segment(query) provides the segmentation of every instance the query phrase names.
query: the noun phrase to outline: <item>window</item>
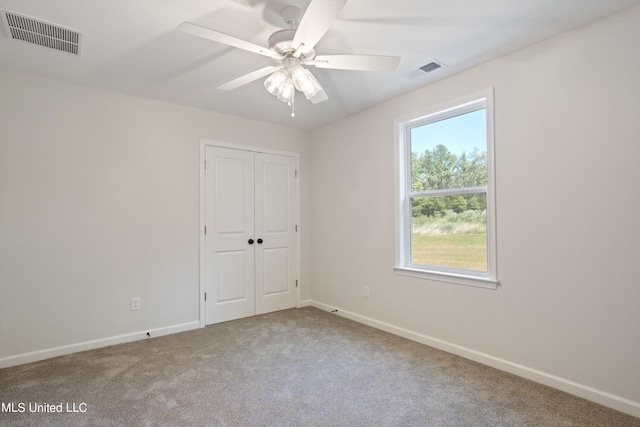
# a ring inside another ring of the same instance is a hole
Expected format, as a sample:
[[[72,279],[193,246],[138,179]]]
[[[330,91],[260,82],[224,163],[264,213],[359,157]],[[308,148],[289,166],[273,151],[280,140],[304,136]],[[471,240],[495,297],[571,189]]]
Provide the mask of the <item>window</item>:
[[[418,115],[410,118],[396,121],[398,132],[398,217],[396,271],[401,274],[463,284],[493,288],[497,287],[496,269],[493,152],[493,103],[492,90]]]

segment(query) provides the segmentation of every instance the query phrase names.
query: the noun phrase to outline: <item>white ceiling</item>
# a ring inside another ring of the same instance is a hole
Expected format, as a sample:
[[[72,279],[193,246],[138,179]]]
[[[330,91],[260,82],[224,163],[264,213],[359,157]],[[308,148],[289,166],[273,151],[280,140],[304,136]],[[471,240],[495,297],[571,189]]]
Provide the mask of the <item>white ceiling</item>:
[[[336,21],[316,47],[317,54],[360,54],[401,56],[397,72],[366,72],[310,68],[330,96],[328,101],[313,105],[298,94],[295,118],[290,118],[290,109],[263,88],[264,78],[232,91],[223,91],[215,88],[234,78],[272,63],[271,59],[193,36],[175,29],[182,21],[189,21],[266,47],[270,33],[288,26],[282,22],[278,12],[288,3],[305,8],[309,0],[0,0],[0,8],[78,30],[83,34],[80,57],[10,39],[0,29],[0,67],[70,82],[249,118],[287,126],[310,129],[326,124],[372,106],[393,97],[632,6],[640,4],[637,0],[349,0]],[[415,77],[415,70],[435,59],[447,64],[445,68]]]

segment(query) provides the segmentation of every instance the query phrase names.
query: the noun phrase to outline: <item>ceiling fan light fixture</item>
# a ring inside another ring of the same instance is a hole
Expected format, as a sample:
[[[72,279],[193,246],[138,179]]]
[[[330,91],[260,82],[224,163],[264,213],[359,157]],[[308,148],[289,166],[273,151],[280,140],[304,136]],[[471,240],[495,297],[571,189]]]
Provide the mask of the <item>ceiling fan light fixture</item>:
[[[288,77],[286,73],[282,71],[276,71],[269,76],[264,82],[264,86],[272,95],[279,96],[283,89]]]
[[[292,101],[294,95],[295,89],[293,82],[289,79],[282,84],[280,93],[277,95],[277,99],[286,103],[290,105]]]
[[[317,80],[310,71],[306,69],[301,66],[295,66],[291,71],[291,75],[296,88],[300,91],[304,93],[306,98],[309,99],[318,93],[322,88]]]

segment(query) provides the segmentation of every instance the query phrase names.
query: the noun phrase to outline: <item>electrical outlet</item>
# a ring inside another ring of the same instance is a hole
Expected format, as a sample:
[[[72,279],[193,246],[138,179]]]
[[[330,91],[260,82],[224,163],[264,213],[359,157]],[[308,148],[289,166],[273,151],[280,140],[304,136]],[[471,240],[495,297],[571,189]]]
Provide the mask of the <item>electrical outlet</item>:
[[[131,311],[136,311],[140,310],[141,306],[141,299],[138,297],[136,297],[131,299]]]
[[[364,289],[364,296],[365,298],[369,298],[369,290],[370,290],[368,286],[365,286]]]

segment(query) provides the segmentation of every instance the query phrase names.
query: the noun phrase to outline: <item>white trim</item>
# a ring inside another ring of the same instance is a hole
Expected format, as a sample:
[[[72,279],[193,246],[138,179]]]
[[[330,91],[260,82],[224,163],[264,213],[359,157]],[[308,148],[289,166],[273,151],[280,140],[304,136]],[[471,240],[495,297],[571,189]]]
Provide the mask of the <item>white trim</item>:
[[[306,300],[300,300],[298,304],[298,308],[309,307],[307,306],[312,306],[312,300],[308,299]]]
[[[568,393],[636,417],[640,417],[640,403],[570,380],[507,360],[484,353],[440,339],[432,337],[384,322],[348,311],[313,300],[311,300],[311,305],[316,308],[333,313],[342,317],[427,345],[477,362]]]
[[[206,327],[206,308],[205,295],[206,287],[204,282],[206,277],[205,272],[206,268],[205,255],[205,240],[204,229],[206,221],[205,210],[205,202],[206,198],[205,187],[205,181],[206,177],[205,172],[206,150],[205,149],[208,141],[202,140],[200,142],[200,151],[199,174],[200,179],[199,188],[200,192],[199,205],[200,213],[199,228],[198,232],[199,236],[199,317],[200,327]]]
[[[479,93],[467,96],[455,101],[442,104],[434,108],[429,108],[420,113],[412,114],[408,120],[402,120],[402,123],[406,125],[410,128],[413,128],[463,115],[477,110],[486,108],[485,100],[487,91],[483,91]]]
[[[199,321],[191,322],[147,330],[89,341],[30,352],[7,357],[0,359],[0,368],[4,368],[33,362],[84,351],[146,339],[148,339],[147,332],[152,338],[187,331],[199,328]]]
[[[477,286],[485,288],[496,289],[498,285],[496,234],[495,171],[494,110],[494,89],[490,88],[479,92],[405,116],[394,119],[395,144],[394,156],[395,178],[395,261],[394,271],[398,274],[413,277],[469,286]],[[411,155],[408,145],[410,128],[460,115],[481,108],[486,108],[487,136],[487,185],[483,191],[487,193],[487,272],[476,272],[458,269],[429,266],[417,266],[409,263],[409,243],[411,239],[411,224],[406,224],[411,215],[410,196],[437,196],[478,192],[482,187],[442,190],[414,193],[407,188],[407,183],[411,183],[410,168],[406,166],[411,164]]]
[[[479,186],[477,187],[464,187],[448,189],[437,190],[433,190],[421,192],[414,192],[408,193],[408,196],[412,198],[419,198],[436,197],[449,196],[463,194],[473,194],[488,193],[488,186]]]
[[[296,275],[297,285],[296,289],[297,295],[297,307],[300,307],[301,289],[302,285],[301,270],[301,238],[300,238],[302,230],[301,223],[301,207],[302,203],[301,196],[301,178],[300,157],[298,153],[295,156],[295,179],[297,180],[296,185],[296,210],[295,214],[296,232],[296,242],[297,260]]]
[[[393,267],[394,271],[399,275],[417,278],[470,286],[480,287],[494,290],[498,288],[499,281],[484,277],[464,275],[455,273],[445,272],[441,272],[433,270],[428,270],[406,267]]]
[[[205,240],[204,229],[206,221],[205,203],[206,199],[205,188],[205,170],[206,146],[218,147],[248,151],[259,153],[279,155],[295,158],[295,166],[297,173],[296,194],[297,200],[295,216],[295,222],[299,228],[296,233],[297,259],[297,276],[298,286],[296,290],[297,294],[297,307],[300,307],[300,300],[302,281],[300,276],[301,254],[301,244],[300,240],[301,230],[300,220],[301,202],[301,184],[300,155],[299,153],[276,150],[219,141],[200,139],[200,162],[199,166],[200,178],[200,211],[199,244],[199,294],[200,298],[199,311],[199,317],[200,327],[206,327],[206,304],[204,299],[206,290],[205,275]]]
[[[487,131],[487,168],[488,178],[487,185],[488,189],[487,194],[487,255],[488,278],[498,281],[497,258],[497,215],[496,194],[495,143],[494,117],[495,113],[494,88],[486,89],[486,109]]]
[[[299,158],[299,153],[276,150],[259,147],[245,145],[204,139],[200,140],[201,153],[203,152],[205,146],[212,146],[232,149],[248,151],[269,154],[281,155],[291,157]]]

